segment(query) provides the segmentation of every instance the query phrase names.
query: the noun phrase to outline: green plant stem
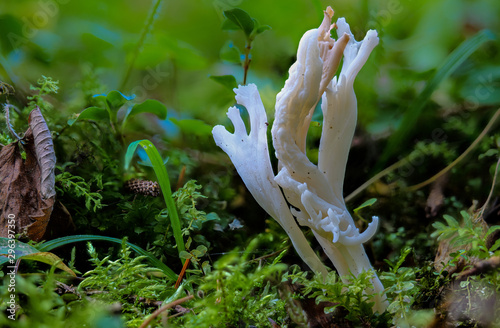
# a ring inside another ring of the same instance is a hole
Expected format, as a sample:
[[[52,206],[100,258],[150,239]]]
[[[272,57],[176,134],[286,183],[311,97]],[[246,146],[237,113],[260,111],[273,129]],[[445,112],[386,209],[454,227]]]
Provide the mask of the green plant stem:
[[[148,34],[150,31],[154,22],[161,4],[164,0],[156,0],[150,13],[146,21],[146,23],[143,29],[139,40],[135,48],[133,53],[132,58],[129,64],[125,75],[120,85],[119,90],[124,90],[130,76],[131,72],[139,54]]]

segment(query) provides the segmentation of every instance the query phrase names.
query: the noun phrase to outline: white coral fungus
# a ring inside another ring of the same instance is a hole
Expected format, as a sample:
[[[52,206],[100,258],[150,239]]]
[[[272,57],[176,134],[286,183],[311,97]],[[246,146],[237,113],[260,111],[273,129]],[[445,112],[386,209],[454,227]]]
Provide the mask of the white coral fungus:
[[[223,126],[214,126],[213,133],[216,144],[228,154],[248,189],[257,201],[271,216],[277,220],[289,236],[297,252],[310,268],[325,275],[326,269],[312,249],[297,224],[309,227],[340,275],[347,281],[349,273],[357,276],[364,271],[373,270],[362,244],[370,239],[376,232],[378,220],[375,216],[364,232],[360,233],[345,205],[342,190],[348,154],[354,133],[357,115],[357,102],[353,87],[354,79],[379,41],[376,30],[369,30],[363,41],[357,42],[344,18],[339,19],[332,25],[333,10],[328,6],[321,27],[306,32],[300,42],[297,54],[297,61],[291,66],[285,86],[276,97],[275,120],[272,129],[273,143],[279,163],[279,173],[274,175],[270,162],[267,144],[267,117],[256,86],[252,84],[235,89],[237,103],[247,108],[250,119],[250,131],[248,135],[238,108],[232,106],[227,113],[236,131],[231,135]],[[320,99],[323,116],[323,121],[317,166],[306,157],[306,138],[313,112]],[[374,311],[383,312],[387,306],[381,282],[374,272],[372,280],[373,289],[365,292],[376,293]],[[330,30],[336,26],[339,37],[337,41],[330,37]],[[343,62],[339,77],[334,76],[343,56]]]

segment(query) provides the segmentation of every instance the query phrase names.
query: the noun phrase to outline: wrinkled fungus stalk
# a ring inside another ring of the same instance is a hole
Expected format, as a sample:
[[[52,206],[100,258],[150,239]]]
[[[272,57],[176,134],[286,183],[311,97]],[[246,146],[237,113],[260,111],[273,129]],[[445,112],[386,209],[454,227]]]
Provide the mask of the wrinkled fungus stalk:
[[[234,126],[234,134],[229,133],[223,126],[214,126],[213,133],[216,144],[228,154],[248,189],[257,201],[283,228],[290,238],[298,254],[311,269],[324,275],[328,272],[308,243],[297,223],[309,227],[344,281],[348,282],[349,273],[357,276],[364,271],[373,270],[362,244],[372,238],[377,228],[379,218],[375,217],[364,232],[360,233],[346,207],[342,191],[347,159],[356,124],[357,114],[357,102],[353,87],[354,79],[378,42],[377,32],[373,30],[368,31],[363,41],[357,42],[344,18],[339,19],[332,25],[333,10],[328,6],[321,27],[306,32],[300,41],[296,62],[291,66],[285,86],[276,97],[275,120],[271,131],[276,155],[279,161],[279,171],[276,176],[271,167],[267,144],[267,116],[256,86],[252,84],[235,89],[237,103],[247,108],[250,119],[250,133],[248,134],[237,107],[230,107],[227,114]],[[320,99],[323,116],[322,132],[319,148],[318,165],[313,164],[306,156],[306,138],[313,112]],[[373,289],[365,292],[375,294],[374,311],[383,312],[387,305],[380,280],[373,271]],[[330,37],[331,28],[336,28],[339,37],[336,41]],[[335,74],[343,56],[342,69],[338,78]]]

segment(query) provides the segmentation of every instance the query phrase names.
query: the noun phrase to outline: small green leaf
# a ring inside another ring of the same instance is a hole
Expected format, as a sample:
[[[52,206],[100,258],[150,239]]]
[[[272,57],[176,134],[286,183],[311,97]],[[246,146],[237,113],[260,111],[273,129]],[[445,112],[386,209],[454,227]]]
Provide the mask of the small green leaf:
[[[458,221],[456,219],[449,215],[445,214],[443,217],[447,223],[449,227],[459,227]]]
[[[380,279],[382,279],[386,281],[396,281],[396,275],[394,273],[390,272],[384,272]],[[390,265],[393,263],[388,262]],[[383,260],[385,261],[387,262],[387,260]]]
[[[211,79],[220,84],[224,86],[232,91],[233,89],[238,87],[238,84],[235,77],[232,75],[225,75],[217,76],[211,75],[210,78]]]
[[[188,284],[184,281],[183,281],[174,293],[163,301],[163,304],[168,304],[180,298],[185,295],[184,288],[185,290],[185,285]]]
[[[208,261],[204,261],[202,264],[202,269],[204,274],[207,275],[211,272],[211,266],[209,262]]]
[[[192,255],[197,258],[201,257],[203,255],[199,250],[195,249],[191,251]]]
[[[337,307],[341,305],[339,304],[329,307],[325,307],[324,309],[324,313],[327,314],[334,312]]]
[[[188,135],[194,135],[200,137],[205,137],[211,135],[212,127],[204,122],[200,120],[196,119],[188,119],[178,120],[175,118],[170,118],[170,120],[180,128],[182,132]]]
[[[470,220],[470,214],[467,212],[463,210],[461,210],[460,213],[464,219],[465,220]]]
[[[100,94],[94,95],[94,98],[98,99],[104,102],[109,113],[110,120],[113,124],[117,124],[117,113],[120,108],[127,102],[134,99],[135,95],[129,97],[116,90],[112,90],[107,94]]]
[[[457,246],[467,245],[470,244],[471,236],[469,235],[465,235],[461,236],[457,236],[453,238],[450,242],[450,245]]]
[[[243,10],[238,8],[233,8],[235,9],[224,11],[223,13],[226,18],[231,21],[243,31],[247,37],[250,37],[255,25],[254,22],[248,13]]]
[[[181,251],[179,254],[179,257],[183,259],[191,259],[193,257],[192,254],[188,253],[190,252],[185,251]]]
[[[54,265],[58,268],[76,277],[76,274],[70,268],[66,266],[58,256],[52,253],[48,252],[38,252],[36,253],[31,254],[24,256],[23,255],[23,260],[33,260],[45,263],[50,265]]]
[[[37,249],[33,247],[28,244],[21,242],[17,240],[13,243],[9,239],[4,237],[0,237],[0,265],[7,263],[12,258],[9,258],[10,250],[12,250],[15,256],[15,260],[19,259],[28,260],[33,260],[45,263],[50,265],[54,265],[58,268],[67,272],[73,276],[77,276],[70,268],[65,265],[59,257],[52,253],[46,252],[41,252]],[[11,247],[12,244],[15,247]]]
[[[202,245],[199,245],[196,249],[199,253],[200,251],[201,256],[204,256],[208,250],[206,246]]]
[[[490,227],[485,235],[485,238],[488,238],[488,236],[495,232],[495,231],[500,230],[500,225],[495,225]]]
[[[221,29],[224,30],[239,30],[240,28],[237,24],[227,18],[225,18],[221,26]]]
[[[432,225],[435,229],[442,230],[446,228],[446,226],[441,222],[437,221],[432,224]]]
[[[69,126],[73,125],[76,121],[86,119],[100,121],[105,120],[109,123],[110,118],[108,111],[105,109],[97,107],[89,107],[85,109],[77,116],[77,117],[73,119],[69,119],[68,122],[67,122]]]
[[[127,96],[116,90],[114,90],[109,92],[106,96],[106,102],[109,107],[110,110],[115,111],[122,107],[125,103],[134,99],[136,95]]]
[[[368,207],[373,205],[377,200],[376,198],[372,198],[366,201],[358,207],[352,211],[356,212],[355,213],[359,211],[361,209],[365,207]]]
[[[500,239],[497,239],[493,246],[489,249],[490,252],[494,252],[498,250],[500,247]]]
[[[499,152],[499,150],[497,149],[489,149],[484,153],[479,155],[478,159],[480,159],[480,160],[485,157],[487,157],[496,156]]]
[[[157,100],[149,99],[139,104],[134,105],[127,113],[124,119],[122,125],[122,129],[128,120],[138,114],[143,113],[150,113],[156,115],[160,120],[165,120],[167,115],[167,107],[163,104]]]
[[[185,246],[188,250],[190,248],[192,241],[193,241],[191,237],[188,237],[188,239],[185,244]]]
[[[465,211],[463,210],[459,212],[462,216],[464,220],[465,226],[466,227],[469,229],[473,229],[473,224],[471,220],[470,215]]]
[[[414,287],[414,283],[410,281],[407,281],[403,283],[402,289],[403,291],[407,291],[413,288]]]
[[[256,35],[260,34],[268,30],[271,30],[272,29],[271,26],[267,25],[262,25],[258,27],[255,32]]]

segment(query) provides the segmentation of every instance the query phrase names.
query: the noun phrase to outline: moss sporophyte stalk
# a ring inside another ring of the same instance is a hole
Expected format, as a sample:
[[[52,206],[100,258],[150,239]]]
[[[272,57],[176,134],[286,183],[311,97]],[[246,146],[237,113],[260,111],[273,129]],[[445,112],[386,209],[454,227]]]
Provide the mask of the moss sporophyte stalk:
[[[374,217],[364,232],[360,233],[346,207],[342,192],[347,159],[357,120],[357,102],[353,87],[354,79],[379,41],[376,30],[369,30],[362,41],[356,41],[344,17],[331,24],[334,11],[329,6],[324,13],[324,18],[319,28],[307,31],[300,41],[296,61],[289,70],[289,76],[284,87],[276,97],[275,120],[271,130],[274,146],[279,163],[279,173],[275,175],[272,168],[267,147],[267,116],[256,85],[251,84],[234,89],[236,102],[247,109],[250,119],[250,131],[248,135],[238,107],[230,107],[227,114],[234,127],[234,134],[229,133],[223,126],[214,126],[213,133],[216,144],[228,154],[245,184],[256,200],[285,230],[300,257],[313,270],[327,276],[327,269],[314,252],[298,225],[309,227],[340,275],[347,282],[349,274],[356,276],[365,271],[373,270],[362,244],[375,235],[379,217]],[[313,112],[320,99],[323,116],[322,129],[317,166],[306,157],[306,138]],[[387,303],[380,280],[374,272],[371,281],[373,287],[365,293],[374,295],[375,303],[372,310],[382,313],[386,310]],[[331,39],[330,32],[334,27],[337,31],[338,40]],[[342,67],[339,76],[334,76],[343,57]]]

